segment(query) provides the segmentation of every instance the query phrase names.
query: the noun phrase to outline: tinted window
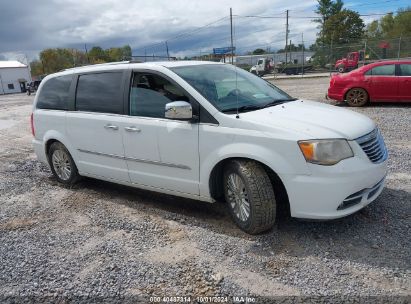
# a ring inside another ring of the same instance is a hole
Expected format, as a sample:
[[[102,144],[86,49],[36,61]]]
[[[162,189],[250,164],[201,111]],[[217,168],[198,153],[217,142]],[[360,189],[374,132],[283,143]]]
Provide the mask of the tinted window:
[[[68,76],[63,76],[52,78],[45,83],[39,93],[37,104],[37,108],[42,109],[68,110],[68,104],[69,92],[72,79],[72,75],[66,75]]]
[[[123,107],[121,95],[122,72],[111,72],[109,73],[101,73],[80,75],[78,81],[76,97],[76,110],[81,111],[111,113],[118,114],[122,113]]]
[[[165,104],[175,101],[189,101],[188,97],[184,95],[183,91],[163,77],[154,74],[142,73],[134,73],[130,93],[130,115],[137,116],[161,118],[165,118]]]
[[[395,65],[381,65],[383,66],[378,66],[371,69],[372,70],[367,71],[366,75],[381,76],[390,76],[395,75]]]
[[[411,64],[401,64],[400,67],[400,75],[403,76],[411,76]]]

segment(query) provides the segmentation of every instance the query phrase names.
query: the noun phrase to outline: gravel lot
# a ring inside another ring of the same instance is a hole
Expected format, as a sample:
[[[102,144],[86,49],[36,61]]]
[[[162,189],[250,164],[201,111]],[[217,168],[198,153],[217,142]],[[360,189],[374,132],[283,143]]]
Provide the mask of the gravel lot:
[[[387,299],[404,303],[410,300],[411,290],[411,220],[411,108],[406,105],[374,105],[355,110],[369,116],[377,122],[384,136],[390,153],[387,185],[380,197],[373,203],[358,213],[343,219],[326,222],[309,222],[286,218],[280,219],[273,231],[257,236],[250,236],[240,231],[231,220],[223,204],[210,204],[158,194],[86,178],[72,188],[66,188],[56,182],[48,168],[37,161],[32,150],[29,118],[33,96],[19,95],[0,96],[0,288],[1,302],[26,299],[37,301],[93,301],[136,300],[138,296],[205,296],[296,296],[296,298],[274,298],[278,300],[295,300],[302,296],[329,296],[326,302],[353,301],[389,301],[369,296],[403,296]],[[323,101],[329,78],[311,79],[275,80],[274,83],[294,96]]]

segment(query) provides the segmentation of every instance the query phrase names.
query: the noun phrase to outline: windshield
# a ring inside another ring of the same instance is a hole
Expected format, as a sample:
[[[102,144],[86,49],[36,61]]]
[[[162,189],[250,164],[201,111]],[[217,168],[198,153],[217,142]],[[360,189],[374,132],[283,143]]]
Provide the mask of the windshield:
[[[218,64],[212,65],[209,64],[205,65],[196,65],[170,68],[191,85],[220,111],[225,112],[236,112],[237,108],[241,112],[249,111],[279,104],[289,101],[295,100],[287,94],[268,82],[240,68],[225,64]]]

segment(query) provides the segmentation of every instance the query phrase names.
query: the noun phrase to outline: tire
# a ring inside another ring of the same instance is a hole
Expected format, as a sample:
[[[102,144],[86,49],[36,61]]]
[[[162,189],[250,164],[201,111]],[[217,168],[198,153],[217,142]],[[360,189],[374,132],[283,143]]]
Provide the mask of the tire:
[[[74,161],[71,156],[69,152],[64,145],[59,142],[54,142],[50,147],[48,153],[48,157],[51,170],[53,174],[60,183],[67,185],[73,185],[79,180],[80,176],[77,168]]]
[[[345,72],[345,68],[344,65],[340,65],[337,67],[337,71],[340,73],[344,73]]]
[[[241,160],[232,160],[226,166],[224,170],[224,195],[231,215],[236,224],[244,231],[250,234],[257,234],[268,230],[272,228],[275,222],[276,214],[276,202],[273,188],[269,176],[261,165],[253,161]]]
[[[346,94],[346,98],[345,98],[348,105],[352,107],[359,107],[363,106],[367,103],[369,98],[368,95],[367,91],[361,88],[351,88]]]

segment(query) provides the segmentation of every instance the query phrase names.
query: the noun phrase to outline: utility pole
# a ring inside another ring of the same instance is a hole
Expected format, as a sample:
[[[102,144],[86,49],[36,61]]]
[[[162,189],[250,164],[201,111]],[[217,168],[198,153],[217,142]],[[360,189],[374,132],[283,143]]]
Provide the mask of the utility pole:
[[[304,75],[304,63],[305,59],[304,48],[305,50],[304,44],[304,40],[303,33],[301,34],[302,40],[302,78]]]
[[[90,63],[89,57],[88,54],[87,45],[85,44],[84,46],[87,60],[88,63]]]
[[[170,59],[169,52],[168,44],[166,40],[165,42],[167,55],[168,61]]]
[[[288,47],[288,35],[289,29],[288,31],[289,25],[288,21],[289,17],[289,10],[286,10],[286,36],[285,53],[285,63],[287,66],[288,53],[287,55]]]
[[[234,56],[233,41],[233,30],[232,13],[232,8],[230,8],[230,24],[231,40],[231,63],[233,64],[234,57],[232,56]]]
[[[26,54],[24,54],[25,59],[29,72],[30,82],[32,82],[31,71],[31,66],[29,62]]]
[[[397,60],[401,59],[400,58],[401,45],[402,35],[401,35],[399,39],[398,49]]]
[[[330,67],[329,69],[330,77],[332,73],[332,65],[333,49],[333,42],[334,32],[331,37],[330,55],[329,58]]]

